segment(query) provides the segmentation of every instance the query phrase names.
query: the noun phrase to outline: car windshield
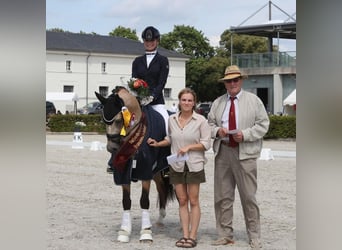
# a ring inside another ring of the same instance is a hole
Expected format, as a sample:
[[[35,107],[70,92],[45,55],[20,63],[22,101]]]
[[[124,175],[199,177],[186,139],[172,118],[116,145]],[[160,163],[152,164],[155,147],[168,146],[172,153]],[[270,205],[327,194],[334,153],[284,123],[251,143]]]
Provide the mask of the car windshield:
[[[88,103],[88,104],[83,107],[85,108],[92,108],[96,106],[98,104],[95,102],[93,103]]]
[[[210,108],[210,104],[208,103],[200,103],[202,104],[198,104],[197,108]]]

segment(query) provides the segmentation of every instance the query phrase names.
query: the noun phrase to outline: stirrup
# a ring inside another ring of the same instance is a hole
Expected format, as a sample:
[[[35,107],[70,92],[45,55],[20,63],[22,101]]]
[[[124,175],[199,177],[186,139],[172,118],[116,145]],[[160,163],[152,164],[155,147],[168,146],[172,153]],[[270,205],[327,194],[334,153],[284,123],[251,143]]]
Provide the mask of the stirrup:
[[[106,172],[109,174],[113,174],[114,172],[114,170],[109,166],[107,166]]]
[[[170,173],[169,168],[162,170],[162,172],[161,173],[163,178],[169,178],[169,171]]]

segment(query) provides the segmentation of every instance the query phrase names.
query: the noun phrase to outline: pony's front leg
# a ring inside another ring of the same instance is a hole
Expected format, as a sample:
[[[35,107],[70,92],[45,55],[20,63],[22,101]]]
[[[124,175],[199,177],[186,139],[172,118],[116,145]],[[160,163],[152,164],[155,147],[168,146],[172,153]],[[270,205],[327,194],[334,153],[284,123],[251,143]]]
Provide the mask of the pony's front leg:
[[[142,224],[140,234],[140,242],[147,243],[151,243],[153,242],[152,233],[152,225],[150,219],[149,211],[144,209],[142,209]]]
[[[148,243],[152,243],[153,242],[152,233],[152,224],[150,220],[150,217],[148,209],[149,209],[149,199],[150,181],[142,181],[142,192],[140,200],[140,204],[142,211],[142,218],[140,236],[140,242]]]
[[[129,242],[132,229],[132,223],[130,211],[131,207],[130,190],[130,185],[123,185],[122,187],[123,197],[122,204],[123,202],[124,213],[123,211],[121,226],[119,231],[117,240],[120,242],[124,242],[125,243]]]

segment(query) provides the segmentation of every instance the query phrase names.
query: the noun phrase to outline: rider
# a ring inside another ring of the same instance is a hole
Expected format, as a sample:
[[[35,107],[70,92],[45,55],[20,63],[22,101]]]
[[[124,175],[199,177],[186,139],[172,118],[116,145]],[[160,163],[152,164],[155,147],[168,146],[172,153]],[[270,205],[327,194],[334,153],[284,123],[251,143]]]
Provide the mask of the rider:
[[[166,133],[168,134],[167,124],[169,115],[165,107],[165,102],[163,92],[163,90],[166,84],[169,71],[169,63],[168,58],[160,54],[157,49],[160,41],[160,35],[159,30],[152,26],[147,26],[142,33],[142,37],[144,45],[145,51],[144,55],[136,57],[132,64],[132,78],[137,78],[142,79],[148,83],[151,96],[150,95],[151,100],[150,104],[154,110],[158,112],[164,117],[165,123]]]

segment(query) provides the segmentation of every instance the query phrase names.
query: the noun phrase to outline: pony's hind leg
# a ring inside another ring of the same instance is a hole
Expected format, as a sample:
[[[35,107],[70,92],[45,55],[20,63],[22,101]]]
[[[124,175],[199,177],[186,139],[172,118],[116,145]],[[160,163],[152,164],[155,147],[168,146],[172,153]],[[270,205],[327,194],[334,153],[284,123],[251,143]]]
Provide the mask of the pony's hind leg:
[[[164,219],[166,216],[166,208],[168,201],[173,200],[174,198],[174,193],[173,186],[169,181],[169,177],[164,175],[164,171],[161,171],[155,174],[153,179],[156,185],[156,186],[158,193],[159,212],[159,216],[156,225],[160,227],[164,226]]]
[[[161,172],[159,172],[155,174],[153,179],[156,185],[156,187],[158,194],[159,213],[159,216],[156,223],[156,226],[160,227],[164,226],[164,219],[166,216],[166,207],[167,199],[165,191],[165,187],[163,185]]]
[[[119,230],[117,239],[119,242],[123,242],[125,243],[129,242],[132,229],[132,224],[130,211],[131,207],[130,192],[130,186],[128,185],[124,185],[122,186],[123,196],[123,201],[122,199],[124,211],[122,216],[122,220],[120,230]]]
[[[159,208],[159,216],[156,223],[156,226],[160,227],[164,227],[164,219],[166,216],[166,212],[165,208]]]

